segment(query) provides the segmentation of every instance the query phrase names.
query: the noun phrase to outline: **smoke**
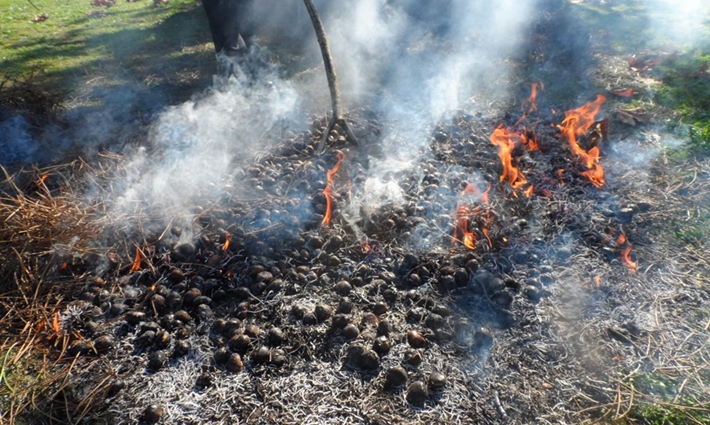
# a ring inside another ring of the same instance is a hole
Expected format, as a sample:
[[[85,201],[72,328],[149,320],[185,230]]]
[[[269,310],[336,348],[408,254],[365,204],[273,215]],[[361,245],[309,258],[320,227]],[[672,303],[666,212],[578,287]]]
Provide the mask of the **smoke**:
[[[650,24],[660,40],[669,43],[680,45],[694,45],[703,39],[707,39],[710,34],[710,3],[705,0],[643,0],[648,12]]]
[[[38,154],[40,144],[30,133],[29,125],[22,115],[14,115],[0,123],[0,151],[2,151],[2,156],[0,156],[0,165],[6,165],[18,161],[24,161],[28,158],[31,158]]]
[[[214,90],[198,99],[168,109],[160,115],[152,127],[149,146],[139,148],[127,155],[129,159],[122,167],[125,174],[111,185],[116,196],[110,209],[113,216],[129,220],[137,214],[150,217],[162,226],[170,222],[182,228],[181,241],[190,241],[193,235],[191,225],[195,206],[215,202],[228,188],[231,195],[240,196],[249,191],[242,169],[261,152],[268,151],[273,137],[282,134],[274,127],[283,121],[292,122],[298,103],[298,96],[289,84],[279,79],[268,69],[259,70],[258,78],[254,81],[239,71],[239,65],[235,64],[237,77],[219,81]]]
[[[367,0],[358,2],[345,2],[330,7],[326,24],[337,69],[347,104],[366,103],[377,111],[390,126],[379,140],[383,154],[370,162],[369,179],[364,185],[376,188],[387,187],[395,183],[399,172],[409,169],[426,154],[433,126],[450,116],[457,110],[481,108],[506,99],[511,88],[509,61],[518,53],[524,33],[533,17],[536,2],[497,1],[493,6],[490,2],[456,0],[434,1],[410,0],[406,1]],[[377,190],[379,203],[370,198],[367,203],[370,210],[388,203],[396,203],[403,198],[394,191]],[[394,196],[381,196],[389,191]]]

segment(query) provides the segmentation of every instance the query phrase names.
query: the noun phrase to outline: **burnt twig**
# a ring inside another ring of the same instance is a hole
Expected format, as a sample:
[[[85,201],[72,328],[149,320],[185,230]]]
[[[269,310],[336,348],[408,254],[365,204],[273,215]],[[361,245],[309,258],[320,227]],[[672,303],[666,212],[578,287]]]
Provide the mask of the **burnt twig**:
[[[332,105],[332,115],[327,129],[324,133],[319,144],[318,151],[321,152],[325,149],[325,145],[328,135],[337,123],[345,131],[347,136],[353,143],[358,144],[357,140],[342,115],[342,107],[337,77],[334,67],[332,57],[322,21],[312,0],[303,0],[307,9],[313,25],[323,58],[327,78],[329,87]]]

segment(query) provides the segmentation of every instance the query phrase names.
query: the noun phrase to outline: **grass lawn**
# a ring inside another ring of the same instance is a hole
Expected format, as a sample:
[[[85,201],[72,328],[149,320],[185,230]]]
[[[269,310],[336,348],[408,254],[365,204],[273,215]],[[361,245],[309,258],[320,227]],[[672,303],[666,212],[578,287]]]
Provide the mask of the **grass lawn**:
[[[135,83],[149,86],[161,85],[172,93],[188,93],[208,79],[214,66],[214,58],[209,30],[199,0],[173,0],[156,6],[149,0],[130,2],[121,0],[111,7],[92,5],[89,0],[11,0],[0,0],[0,66],[4,73],[17,76],[32,71],[40,70],[46,74],[47,80],[54,88],[66,93],[73,92],[87,82],[98,81],[105,85]],[[49,19],[34,23],[35,15],[46,14]]]

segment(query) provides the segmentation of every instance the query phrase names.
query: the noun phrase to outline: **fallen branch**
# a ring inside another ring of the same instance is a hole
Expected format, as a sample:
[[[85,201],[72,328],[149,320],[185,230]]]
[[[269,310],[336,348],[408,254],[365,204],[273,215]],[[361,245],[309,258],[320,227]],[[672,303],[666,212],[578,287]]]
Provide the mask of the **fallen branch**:
[[[332,129],[337,123],[345,131],[347,136],[353,143],[358,144],[357,138],[354,135],[342,115],[342,107],[337,78],[324,27],[317,10],[312,0],[303,0],[307,9],[313,25],[323,58],[327,78],[329,87],[332,105],[332,116],[327,129],[324,133],[319,144],[318,151],[323,152],[325,148],[326,141]]]

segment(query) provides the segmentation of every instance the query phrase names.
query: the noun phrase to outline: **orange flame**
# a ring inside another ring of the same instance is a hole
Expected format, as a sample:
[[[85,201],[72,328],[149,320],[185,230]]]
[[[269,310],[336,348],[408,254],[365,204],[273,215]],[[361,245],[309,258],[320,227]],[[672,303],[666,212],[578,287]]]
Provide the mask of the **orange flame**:
[[[638,268],[638,264],[630,259],[630,254],[632,250],[632,245],[628,241],[625,234],[621,233],[615,242],[617,247],[625,244],[625,246],[621,256],[623,264],[626,265],[629,270],[633,272],[636,272]]]
[[[471,215],[482,212],[480,208],[474,208],[466,204],[463,199],[458,204],[455,213],[453,214],[455,227],[454,232],[453,242],[461,242],[468,248],[472,250],[476,250],[476,243],[478,239],[475,233],[470,231]],[[467,196],[478,196],[479,192],[475,184],[469,183],[459,197],[463,198]],[[487,226],[491,220],[488,212],[486,212],[486,219],[482,231],[488,240],[491,247],[492,242],[489,236],[489,232]],[[488,196],[492,187],[490,186],[481,196],[481,202],[487,205],[489,200]]]
[[[622,253],[622,262],[628,267],[630,271],[635,272],[636,272],[638,268],[638,264],[630,259],[630,254],[632,250],[632,246],[631,244],[627,244],[627,245]]]
[[[331,170],[327,172],[327,185],[323,192],[326,198],[326,212],[324,218],[322,222],[323,225],[329,225],[331,221],[332,217],[332,207],[333,199],[332,201],[333,188],[334,176],[340,168],[342,162],[343,156],[342,152],[338,152],[337,156],[338,160],[335,166]]]
[[[602,187],[605,183],[603,167],[599,164],[600,154],[600,149],[596,146],[586,152],[577,142],[577,137],[585,134],[593,126],[595,117],[601,109],[601,104],[606,101],[606,97],[602,95],[598,95],[596,100],[576,109],[565,112],[565,118],[559,128],[568,142],[574,154],[578,155],[581,161],[588,170],[581,173],[597,187]]]
[[[536,99],[538,91],[538,83],[532,83],[531,86],[532,87],[531,94],[524,102],[523,100],[522,106],[524,114],[527,114],[538,110],[536,103]]]
[[[222,247],[223,252],[228,250],[230,245],[231,235],[229,232],[226,232],[225,237],[225,241]]]
[[[522,136],[521,141],[527,152],[535,151],[540,149],[539,145],[537,142],[537,134],[532,130],[528,131],[526,127]]]
[[[529,198],[530,197],[532,196],[534,187],[532,186],[534,185],[530,185],[524,192],[524,195]]]
[[[505,128],[501,125],[494,131],[490,137],[491,143],[499,147],[499,156],[503,165],[503,172],[499,180],[502,182],[507,180],[514,189],[520,188],[528,182],[522,172],[512,164],[512,152],[515,146],[516,141],[520,141],[523,136],[519,133]]]
[[[460,241],[467,247],[472,250],[476,249],[475,243],[477,242],[477,238],[475,234],[469,230],[470,220],[469,215],[471,212],[471,208],[462,201],[459,201],[454,216],[454,221],[455,225],[453,242]],[[469,183],[459,197],[463,198],[468,195],[475,196],[479,194],[477,187],[473,183]]]
[[[130,268],[130,273],[136,272],[137,271],[141,269],[141,264],[143,259],[143,255],[139,247],[137,245],[136,247],[136,254],[133,263],[131,270]]]
[[[61,334],[61,328],[59,322],[59,313],[55,312],[52,323],[52,329],[55,335],[57,335],[57,336]]]

